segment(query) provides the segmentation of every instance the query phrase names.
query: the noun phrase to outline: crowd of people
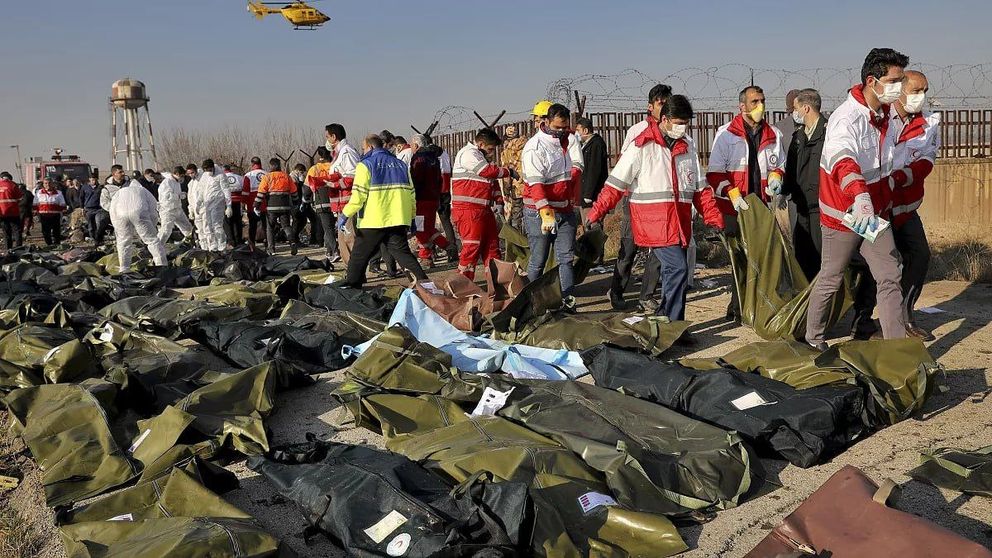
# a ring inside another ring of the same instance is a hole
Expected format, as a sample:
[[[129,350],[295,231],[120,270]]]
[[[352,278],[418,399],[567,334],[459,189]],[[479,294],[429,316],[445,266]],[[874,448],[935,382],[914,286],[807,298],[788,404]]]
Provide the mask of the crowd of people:
[[[282,160],[253,158],[248,172],[207,159],[200,164],[129,176],[115,165],[106,184],[44,181],[30,192],[7,173],[0,174],[0,215],[8,248],[18,245],[37,215],[47,245],[61,242],[61,216],[68,210],[83,209],[92,241],[100,245],[112,224],[122,268],[129,267],[136,241],[146,244],[156,265],[166,265],[164,245],[177,231],[203,249],[220,252],[246,243],[254,250],[261,234],[270,253],[284,240],[293,255],[308,224],[310,243],[322,245],[329,263],[347,262],[346,286],[361,287],[369,269],[397,277],[397,265],[421,282],[442,254],[465,276],[474,280],[477,266],[500,256],[500,221],[508,222],[525,233],[530,251],[527,277],[536,280],[553,252],[567,311],[574,311],[574,258],[578,231],[596,229],[618,205],[622,214],[621,244],[608,297],[616,310],[622,309],[637,251],[648,250],[639,303],[642,310],[682,320],[695,263],[694,219],[730,238],[741,234],[737,215],[790,201],[795,205],[794,251],[809,281],[817,277],[810,297],[806,341],[823,350],[829,300],[842,286],[844,272],[853,266],[865,272],[856,300],[855,337],[932,337],[913,323],[912,310],[924,282],[930,252],[917,211],[940,143],[939,118],[925,110],[928,85],[924,74],[906,69],[908,57],[891,49],[877,48],[865,57],[860,80],[827,120],[819,93],[814,88],[790,91],[786,100],[790,117],[773,125],[767,122],[764,91],[755,84],[740,91],[737,116],[717,131],[705,170],[688,130],[694,115],[691,100],[660,83],[649,91],[646,117],[627,131],[618,161],[611,167],[607,146],[587,117],[574,119],[568,107],[543,100],[534,106],[535,135],[522,139],[511,126],[502,138],[494,129],[480,129],[453,157],[425,134],[407,140],[383,130],[352,145],[342,124],[327,125],[313,165],[282,169]],[[727,319],[739,320],[739,294],[734,287]],[[870,317],[878,305],[881,332]]]

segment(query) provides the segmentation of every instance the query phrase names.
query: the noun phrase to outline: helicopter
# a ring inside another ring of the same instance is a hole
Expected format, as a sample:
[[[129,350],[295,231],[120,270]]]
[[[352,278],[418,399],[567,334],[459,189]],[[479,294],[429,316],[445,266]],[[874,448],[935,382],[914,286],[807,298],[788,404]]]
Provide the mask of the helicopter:
[[[272,2],[253,2],[249,0],[247,8],[249,12],[255,15],[256,19],[261,20],[267,15],[280,14],[288,21],[294,25],[294,30],[314,30],[331,19],[305,1],[298,1],[287,4]],[[273,5],[281,5],[281,8],[269,8]]]

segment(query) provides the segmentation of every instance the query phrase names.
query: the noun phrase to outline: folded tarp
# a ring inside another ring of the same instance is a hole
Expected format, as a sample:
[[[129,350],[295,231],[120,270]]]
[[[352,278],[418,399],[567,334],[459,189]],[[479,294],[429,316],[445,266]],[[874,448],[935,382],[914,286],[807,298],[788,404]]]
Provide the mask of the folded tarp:
[[[418,340],[431,345],[451,355],[453,365],[464,372],[487,373],[501,371],[520,378],[553,379],[577,378],[587,373],[580,355],[573,351],[549,349],[517,344],[510,344],[487,338],[470,335],[457,329],[428,307],[413,291],[408,289],[401,296],[389,321],[390,326],[400,325],[407,329]],[[368,348],[371,341],[353,348],[355,354],[360,354]]]
[[[82,386],[74,384],[55,384],[13,390],[3,401],[14,420],[14,431],[21,436],[41,470],[46,499],[49,506],[62,506],[97,495],[128,482],[140,474],[141,466],[129,457],[111,434],[106,412],[97,397]]]
[[[323,532],[352,556],[369,557],[401,555],[411,558],[440,556],[473,556],[477,551],[488,548],[494,556],[516,555],[522,529],[525,533],[529,505],[526,484],[512,482],[476,482],[475,477],[455,489],[440,477],[403,456],[367,447],[316,441],[276,449],[265,456],[249,459],[249,467],[267,478],[283,496],[297,504],[313,529]]]
[[[127,326],[138,327],[150,332],[162,334],[174,339],[179,337],[188,326],[207,320],[233,322],[251,318],[251,313],[248,309],[225,305],[205,302],[167,299],[151,296],[137,296],[118,301],[102,309],[100,314]]]
[[[578,455],[546,437],[501,417],[468,415],[452,401],[435,396],[417,398],[395,394],[376,394],[361,398],[362,413],[372,418],[386,439],[387,447],[459,483],[481,474],[489,475],[495,482],[508,481],[527,483],[534,508],[534,525],[530,551],[536,556],[595,556],[659,558],[673,555],[688,549],[671,521],[662,515],[635,511],[618,504],[600,472],[587,465]]]
[[[739,295],[741,323],[753,328],[758,335],[765,339],[800,339],[804,337],[810,285],[796,258],[791,243],[785,240],[777,224],[773,213],[754,193],[747,197],[750,209],[739,212],[740,237],[724,238],[730,257],[732,273]],[[852,304],[845,288],[832,298],[829,314],[828,327],[837,322]]]
[[[671,347],[688,329],[691,323],[683,321],[671,322],[667,317],[655,316],[626,315],[613,313],[583,313],[579,315],[558,315],[548,313],[511,332],[493,332],[495,338],[512,343],[521,343],[544,348],[580,351],[605,343],[633,350],[643,351],[655,356],[659,355]]]
[[[992,497],[992,445],[974,450],[948,448],[941,448],[921,453],[921,465],[909,472],[909,476],[922,482],[926,482],[939,487],[975,495]]]
[[[782,382],[731,369],[720,369],[702,372],[612,347],[600,346],[585,352],[583,356],[597,385],[660,404],[691,417],[737,432],[757,449],[781,457],[800,467],[808,467],[820,463],[841,452],[865,432],[863,393],[858,386],[841,384],[798,390]]]
[[[140,484],[71,511],[63,516],[60,532],[68,558],[108,558],[115,557],[168,558],[181,556],[196,557],[256,558],[294,555],[280,546],[280,541],[268,533],[249,515],[229,504],[181,470],[174,469],[167,478]]]

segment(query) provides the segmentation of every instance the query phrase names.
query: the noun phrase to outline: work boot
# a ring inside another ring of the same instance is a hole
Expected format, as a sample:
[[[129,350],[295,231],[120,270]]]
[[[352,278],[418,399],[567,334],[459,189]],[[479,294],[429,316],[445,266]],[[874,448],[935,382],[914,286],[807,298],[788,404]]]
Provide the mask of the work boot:
[[[814,343],[807,342],[808,345],[814,349],[822,353],[828,350],[829,346],[824,342],[814,344]]]
[[[292,243],[294,244],[291,244],[291,249],[290,251],[293,256],[297,255],[298,251],[298,246],[296,243]]]
[[[927,342],[934,341],[935,337],[932,333],[917,326],[913,324],[907,324],[906,329],[908,336],[918,338],[922,340]]]
[[[608,295],[611,305],[612,309],[615,311],[623,311],[627,309],[627,304],[622,295],[617,295],[614,291],[610,290]]]
[[[459,253],[457,249],[453,248],[448,248],[446,251],[448,263],[457,263],[459,260]]]

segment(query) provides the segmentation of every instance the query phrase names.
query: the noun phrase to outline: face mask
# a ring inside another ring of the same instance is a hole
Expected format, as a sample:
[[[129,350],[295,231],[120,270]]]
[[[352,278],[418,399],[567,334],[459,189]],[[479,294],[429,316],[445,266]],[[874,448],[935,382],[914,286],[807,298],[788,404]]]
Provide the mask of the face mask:
[[[911,95],[907,94],[906,101],[903,106],[907,113],[915,114],[921,112],[925,102],[926,93],[919,93]]]
[[[792,113],[792,117],[796,125],[804,125],[805,123],[803,115],[797,110]]]
[[[758,122],[762,121],[764,116],[765,108],[763,104],[760,104],[748,112],[749,115],[754,122]]]
[[[890,104],[896,101],[901,94],[902,84],[900,83],[883,83],[883,90],[881,94],[875,92],[880,103],[885,104]]]
[[[325,143],[325,148],[329,151],[333,151],[334,147],[330,140],[326,140]]]
[[[687,129],[687,125],[683,124],[673,124],[670,130],[665,132],[668,137],[675,140],[683,138],[685,136]]]
[[[555,138],[560,140],[569,137],[569,130],[565,129],[559,130],[555,130],[543,125],[541,130]]]

